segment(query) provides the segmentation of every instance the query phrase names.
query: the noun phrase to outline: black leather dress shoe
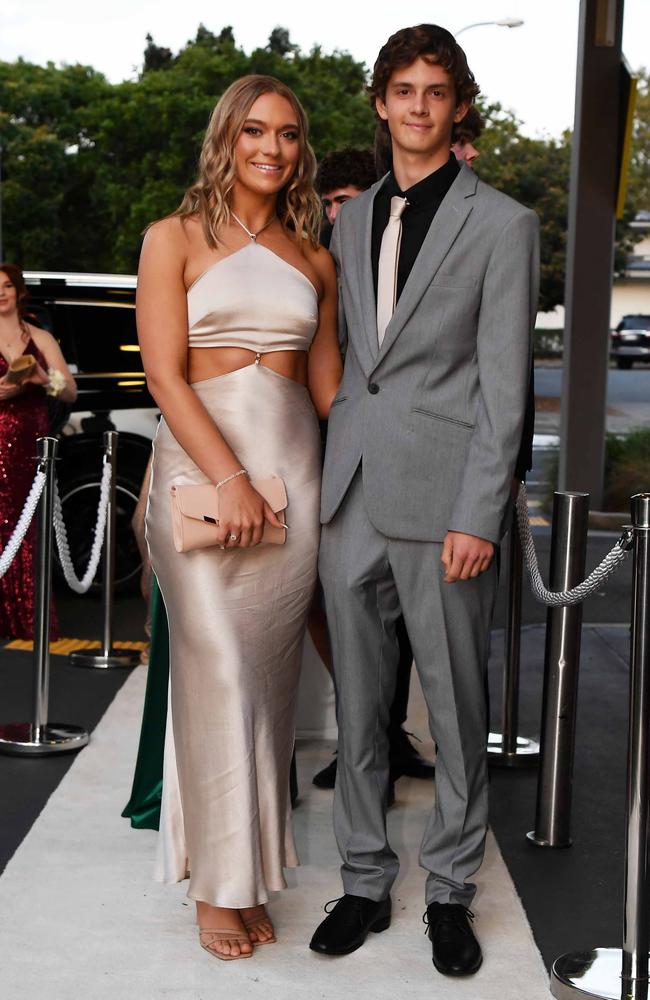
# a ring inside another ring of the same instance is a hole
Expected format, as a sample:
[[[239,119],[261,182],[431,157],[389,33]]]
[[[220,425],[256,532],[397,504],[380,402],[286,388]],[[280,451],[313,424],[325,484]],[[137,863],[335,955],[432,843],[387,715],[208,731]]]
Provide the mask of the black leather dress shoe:
[[[337,757],[334,756],[333,760],[324,768],[315,775],[312,780],[313,784],[318,787],[324,789],[333,789],[335,785],[337,770]]]
[[[357,949],[364,943],[369,932],[377,933],[386,930],[391,924],[391,902],[390,897],[378,902],[362,897],[346,894],[337,901],[335,906],[317,929],[310,943],[310,949],[322,954],[335,955],[346,955]]]
[[[472,912],[461,904],[435,903],[428,905],[423,921],[429,926],[427,932],[432,944],[432,956],[433,964],[440,973],[451,976],[471,975],[477,972],[482,963],[481,949],[471,926]]]
[[[323,789],[333,789],[335,786],[337,771],[337,757],[335,755],[333,760],[313,777],[312,782],[316,787]],[[395,784],[391,769],[391,774],[389,778],[389,784],[387,796],[387,807],[389,808],[393,806],[395,802]]]
[[[389,732],[390,750],[390,758],[391,776],[395,779],[401,776],[406,776],[424,779],[433,779],[435,775],[435,765],[426,759],[418,752],[409,739],[409,734],[400,727]]]

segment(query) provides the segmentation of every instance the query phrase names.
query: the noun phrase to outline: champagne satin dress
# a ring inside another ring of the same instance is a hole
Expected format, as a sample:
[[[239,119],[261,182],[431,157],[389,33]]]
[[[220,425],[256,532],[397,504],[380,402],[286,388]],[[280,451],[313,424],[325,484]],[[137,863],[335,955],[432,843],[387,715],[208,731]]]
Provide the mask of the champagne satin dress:
[[[303,639],[315,581],[319,533],[320,443],[318,422],[308,389],[264,366],[264,355],[274,351],[308,350],[319,322],[317,294],[308,278],[269,249],[253,242],[208,268],[187,291],[189,343],[192,347],[237,346],[256,352],[255,362],[230,373],[191,385],[251,478],[283,477],[288,496],[286,544],[222,551],[217,547],[178,554],[173,547],[169,488],[174,484],[203,484],[208,481],[177,442],[162,418],[156,436],[146,526],[151,561],[166,605],[170,635],[170,711],[167,726],[157,877],[168,882],[190,878],[188,897],[217,906],[240,908],[266,902],[269,892],[286,887],[283,868],[297,865],[290,818],[289,773],[294,741],[294,718]]]

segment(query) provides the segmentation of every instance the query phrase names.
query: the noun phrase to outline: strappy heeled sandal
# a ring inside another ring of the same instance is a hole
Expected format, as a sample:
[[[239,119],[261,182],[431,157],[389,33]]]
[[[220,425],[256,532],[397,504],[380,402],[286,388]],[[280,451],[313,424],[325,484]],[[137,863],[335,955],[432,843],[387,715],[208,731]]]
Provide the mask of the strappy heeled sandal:
[[[220,941],[227,940],[237,942],[244,942],[253,944],[247,934],[243,935],[234,928],[228,929],[217,929],[199,928],[199,939],[201,947],[214,957],[224,961],[244,959],[252,957],[252,952],[242,952],[238,955],[230,955],[222,954],[214,950],[210,946],[216,941]],[[202,939],[202,935],[211,935],[210,939],[206,944]]]
[[[256,941],[251,940],[251,944],[253,947],[274,943],[276,942],[275,932],[271,921],[265,910],[264,915],[255,917],[241,918],[249,935],[252,930],[257,934],[256,924],[257,925],[264,921],[270,924],[272,929],[272,936],[265,940],[260,940],[259,937]]]

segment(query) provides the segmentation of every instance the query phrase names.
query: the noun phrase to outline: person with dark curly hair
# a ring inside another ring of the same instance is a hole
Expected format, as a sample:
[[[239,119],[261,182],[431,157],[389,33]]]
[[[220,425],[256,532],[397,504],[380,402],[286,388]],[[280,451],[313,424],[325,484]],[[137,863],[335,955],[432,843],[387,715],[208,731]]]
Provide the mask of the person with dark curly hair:
[[[326,153],[318,166],[315,181],[316,192],[320,195],[327,220],[332,227],[339,210],[347,201],[368,189],[377,179],[374,155],[370,149],[346,147]]]
[[[485,119],[476,106],[471,106],[465,116],[459,123],[454,125],[452,132],[452,144],[451,149],[458,160],[473,168],[480,155],[479,151],[474,144],[480,137],[485,127]]]
[[[386,176],[342,208],[330,244],[339,274],[339,335],[345,355],[343,379],[331,407],[322,486],[320,572],[332,634],[339,745],[334,814],[344,894],[314,933],[310,947],[321,954],[344,955],[362,946],[369,932],[387,930],[391,921],[391,892],[400,862],[387,837],[386,812],[390,773],[388,727],[399,654],[395,624],[403,613],[437,749],[435,801],[421,841],[420,863],[426,874],[426,921],[435,969],[450,976],[475,974],[483,960],[472,925],[473,875],[482,864],[488,817],[486,666],[497,579],[495,553],[509,521],[512,481],[524,423],[539,280],[538,223],[535,213],[484,183],[451,153],[453,127],[462,122],[480,90],[453,34],[436,25],[424,24],[395,32],[379,52],[369,92],[377,115],[376,160],[390,166]]]

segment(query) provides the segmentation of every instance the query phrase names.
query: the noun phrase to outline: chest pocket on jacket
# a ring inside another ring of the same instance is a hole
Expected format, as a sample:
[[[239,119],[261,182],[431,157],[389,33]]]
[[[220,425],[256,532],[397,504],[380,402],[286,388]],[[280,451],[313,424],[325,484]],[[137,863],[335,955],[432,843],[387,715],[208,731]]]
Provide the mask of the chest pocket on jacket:
[[[443,287],[463,289],[475,289],[477,285],[477,279],[471,275],[458,275],[450,273],[438,271],[431,283],[433,287]]]

